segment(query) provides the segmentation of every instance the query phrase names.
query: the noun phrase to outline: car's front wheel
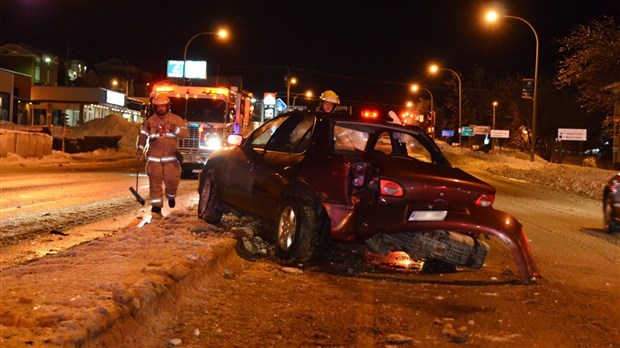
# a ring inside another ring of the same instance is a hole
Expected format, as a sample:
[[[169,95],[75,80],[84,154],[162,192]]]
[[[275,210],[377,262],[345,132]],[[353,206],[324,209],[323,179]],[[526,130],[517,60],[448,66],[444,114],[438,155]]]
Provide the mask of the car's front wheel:
[[[282,259],[287,261],[304,263],[313,259],[320,252],[322,237],[322,231],[325,224],[326,217],[321,213],[320,206],[314,205],[308,200],[287,198],[282,201],[279,212],[279,216],[276,228],[276,243],[279,254]]]
[[[610,196],[605,199],[604,212],[604,227],[605,231],[609,233],[613,233],[617,232],[620,228],[619,224],[615,219],[613,208],[613,202]]]
[[[209,223],[217,223],[221,221],[222,213],[219,200],[218,187],[214,170],[210,170],[202,176],[202,187],[199,193],[198,217]]]

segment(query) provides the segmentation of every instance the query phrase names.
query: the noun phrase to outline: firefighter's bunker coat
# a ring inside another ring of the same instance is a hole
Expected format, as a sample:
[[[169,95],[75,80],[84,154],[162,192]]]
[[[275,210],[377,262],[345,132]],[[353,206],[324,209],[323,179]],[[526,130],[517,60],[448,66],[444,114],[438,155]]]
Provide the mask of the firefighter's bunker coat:
[[[139,150],[146,150],[145,156],[147,161],[146,168],[146,172],[149,178],[149,188],[151,205],[155,207],[163,207],[163,202],[162,181],[165,187],[165,192],[168,200],[175,199],[176,194],[180,180],[181,172],[180,164],[177,158],[178,148],[178,138],[184,139],[188,137],[188,132],[186,122],[178,115],[168,112],[163,117],[153,114],[145,120],[140,131],[137,145]]]

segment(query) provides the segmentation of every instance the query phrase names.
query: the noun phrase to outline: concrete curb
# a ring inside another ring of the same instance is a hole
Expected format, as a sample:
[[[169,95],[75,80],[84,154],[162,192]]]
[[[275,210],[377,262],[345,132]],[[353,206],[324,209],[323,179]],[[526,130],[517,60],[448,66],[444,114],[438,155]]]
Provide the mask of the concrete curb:
[[[113,332],[116,324],[129,320],[156,307],[158,303],[193,281],[223,267],[222,262],[235,253],[235,239],[223,236],[220,230],[197,219],[194,211],[181,211],[141,227],[125,228],[112,235],[77,246],[58,254],[39,259],[26,265],[8,269],[0,273],[1,285],[0,346],[60,346],[79,347]]]

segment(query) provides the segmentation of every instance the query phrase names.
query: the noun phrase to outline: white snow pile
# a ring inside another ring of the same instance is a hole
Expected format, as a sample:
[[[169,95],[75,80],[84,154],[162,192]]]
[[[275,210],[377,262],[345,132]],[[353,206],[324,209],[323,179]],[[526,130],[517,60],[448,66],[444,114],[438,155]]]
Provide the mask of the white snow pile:
[[[122,136],[118,146],[121,148],[135,148],[137,136],[140,128],[140,124],[128,121],[116,114],[111,114],[103,118],[93,119],[74,129],[70,133],[68,137],[75,138],[80,138],[86,136]]]
[[[618,171],[577,165],[552,163],[546,161],[537,155],[534,161],[529,160],[531,154],[511,149],[494,150],[487,153],[439,144],[442,150],[453,165],[467,171],[472,169],[483,170],[493,174],[519,180],[536,183],[598,199],[602,199],[603,186]]]

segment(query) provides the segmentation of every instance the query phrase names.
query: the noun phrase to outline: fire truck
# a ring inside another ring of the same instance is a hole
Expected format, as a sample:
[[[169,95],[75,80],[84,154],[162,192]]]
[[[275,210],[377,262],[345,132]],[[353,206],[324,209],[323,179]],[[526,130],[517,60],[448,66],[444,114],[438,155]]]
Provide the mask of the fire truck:
[[[155,95],[164,94],[171,100],[171,112],[181,116],[187,123],[189,134],[188,138],[179,140],[178,150],[182,156],[182,177],[190,177],[197,173],[199,173],[210,154],[224,145],[229,134],[242,134],[251,123],[251,100],[252,94],[234,86],[224,87],[202,86],[185,86],[166,81],[155,84],[150,95],[151,100]]]

